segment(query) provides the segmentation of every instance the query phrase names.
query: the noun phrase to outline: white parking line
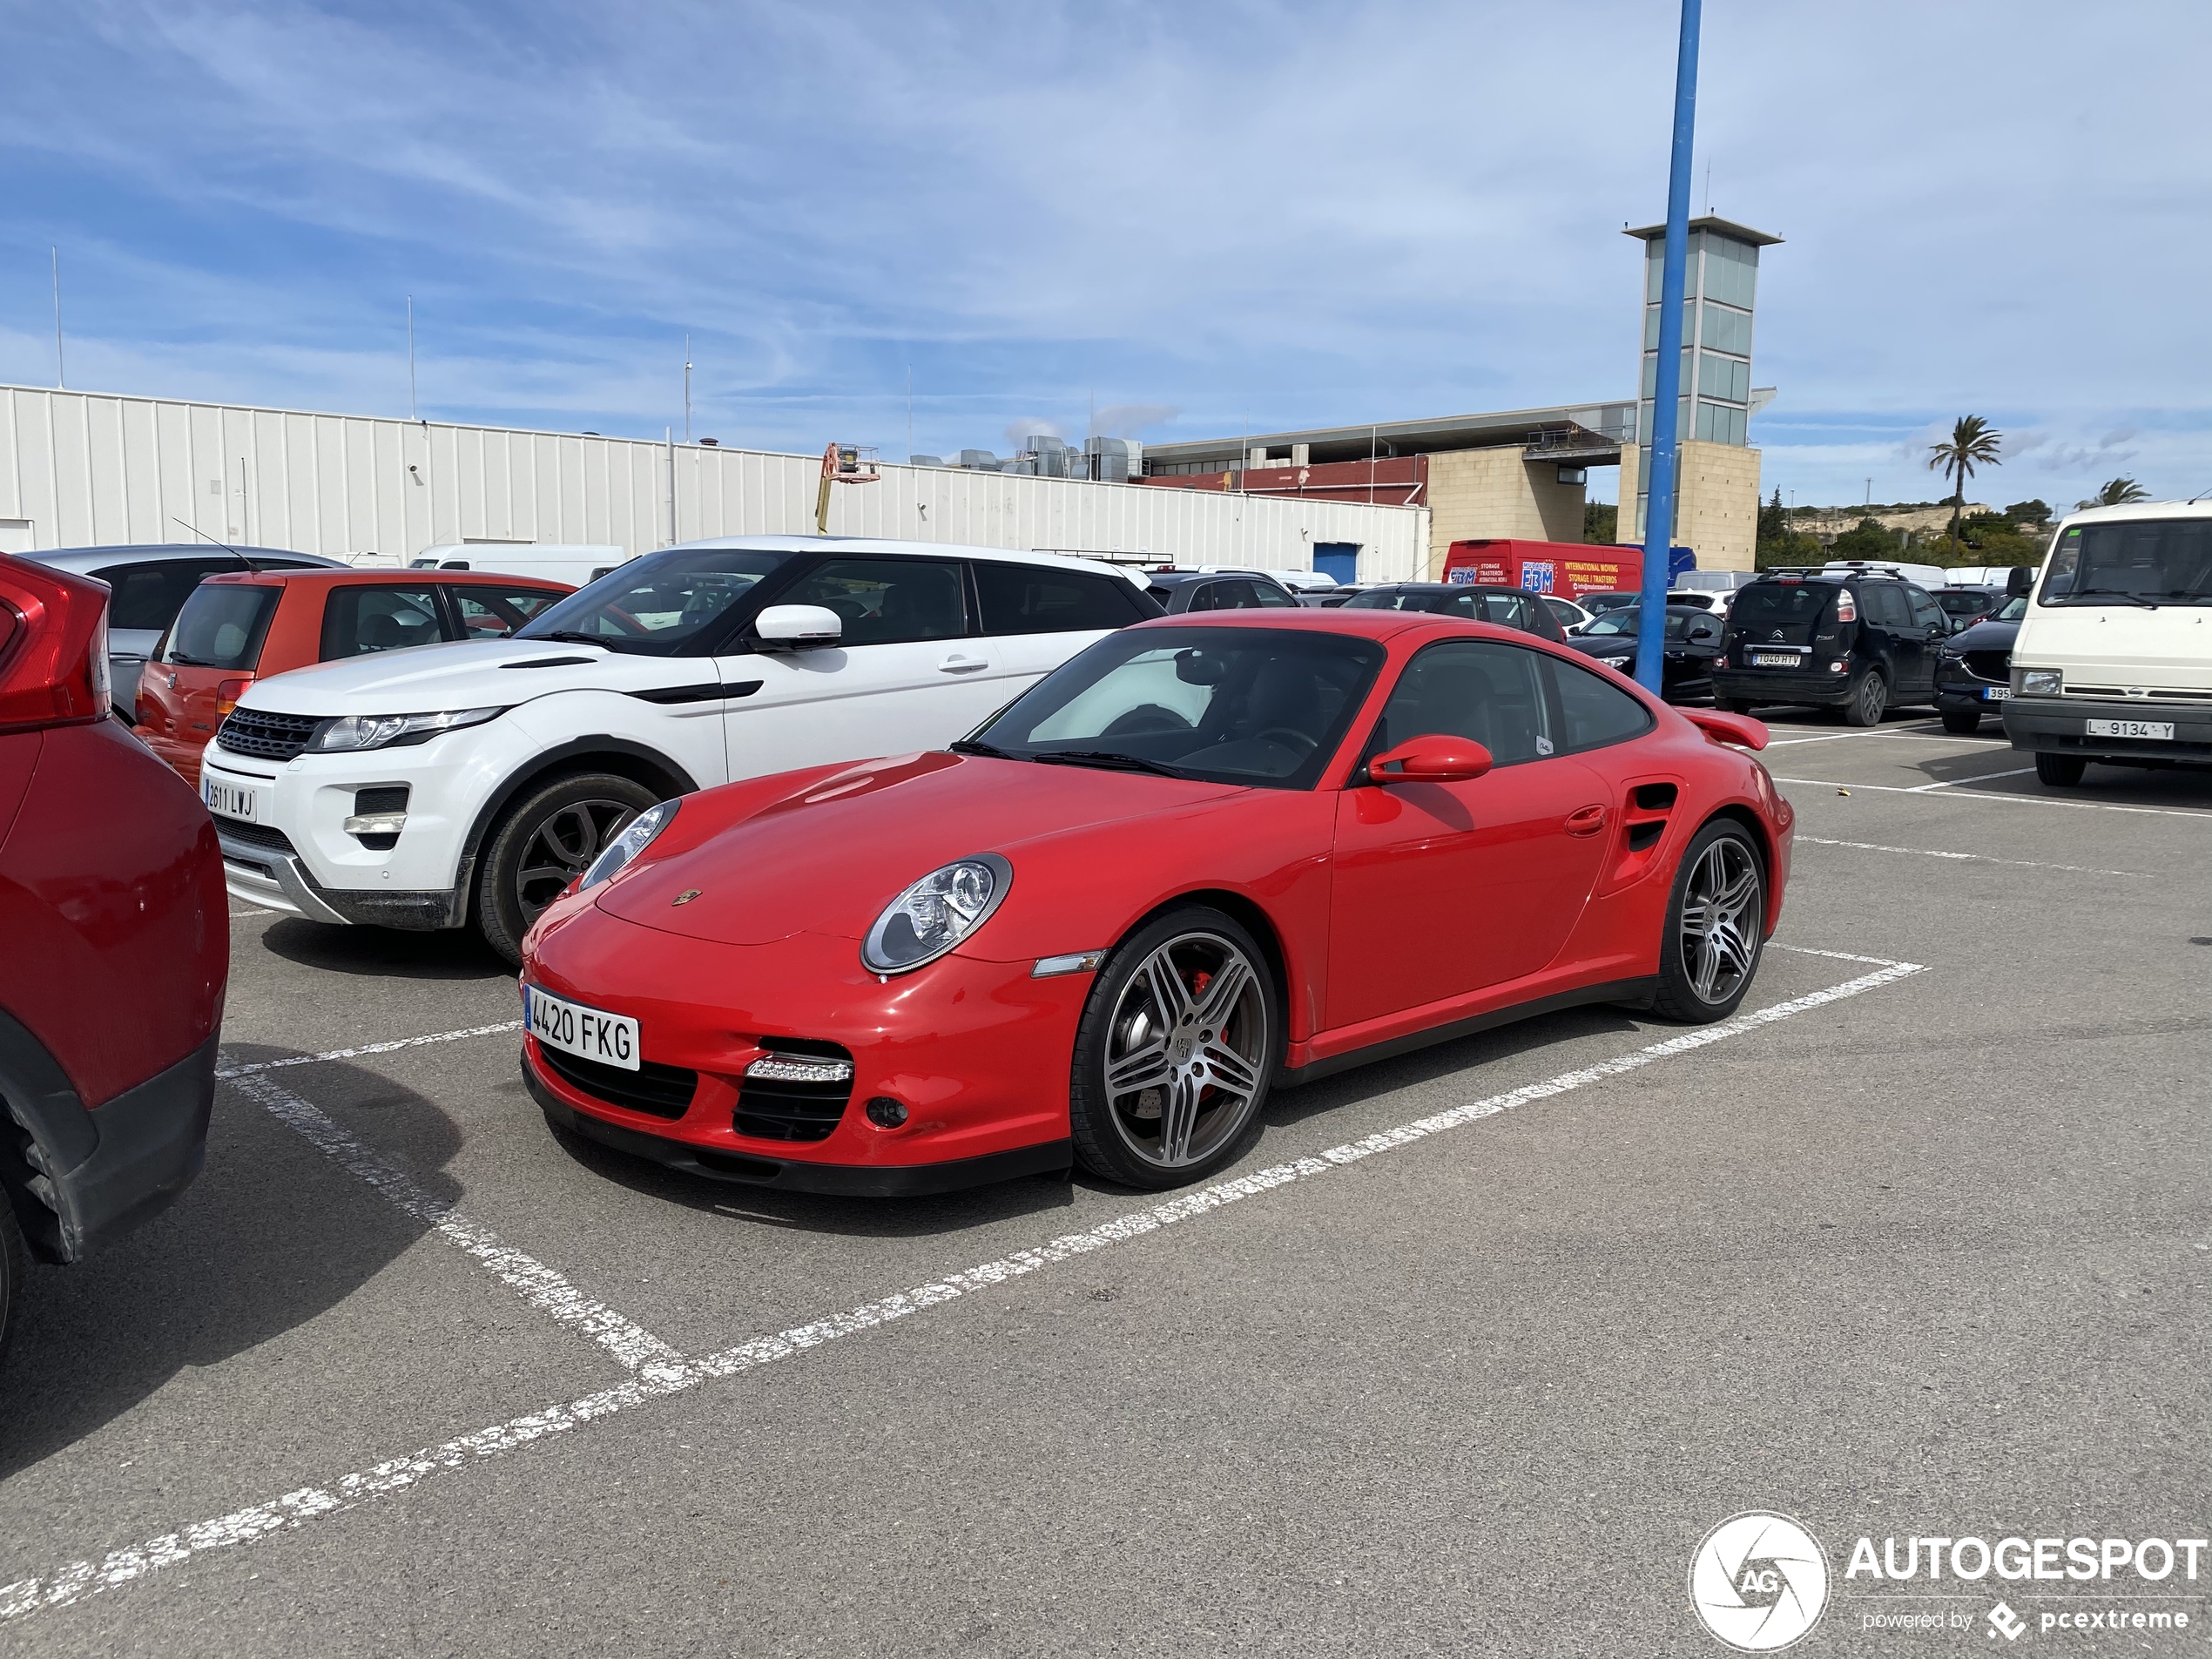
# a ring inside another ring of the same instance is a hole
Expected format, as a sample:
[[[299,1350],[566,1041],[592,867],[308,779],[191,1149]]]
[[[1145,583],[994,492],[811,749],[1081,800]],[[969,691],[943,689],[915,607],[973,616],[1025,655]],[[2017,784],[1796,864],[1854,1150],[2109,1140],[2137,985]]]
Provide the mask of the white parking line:
[[[577,1328],[626,1368],[650,1376],[681,1366],[684,1359],[674,1348],[577,1289],[564,1277],[525,1253],[501,1243],[496,1236],[421,1187],[413,1177],[384,1160],[317,1108],[266,1076],[236,1079],[234,1086],[411,1217],[425,1224],[556,1321]]]
[[[2143,815],[2157,815],[2201,819],[2212,815],[2212,812],[2202,809],[2160,808],[2107,802],[2064,799],[2044,796],[2025,796],[2002,792],[1978,792],[1925,796],[1925,786],[1901,786],[1777,776],[1775,783],[1873,792],[1906,793],[1942,799],[2032,804],[2067,809],[2095,810]]]
[[[448,1042],[469,1038],[520,1031],[522,1022],[512,1021],[429,1035],[310,1055],[251,1063],[217,1070],[217,1079],[228,1080],[269,1070],[390,1052],[418,1046]]]
[[[702,1359],[649,1366],[617,1387],[533,1413],[314,1487],[307,1487],[95,1559],[80,1560],[46,1575],[0,1587],[0,1623],[75,1602],[137,1581],[208,1551],[246,1542],[411,1487],[436,1473],[459,1469],[630,1408],[853,1335],[1067,1260],[1201,1217],[1233,1202],[1305,1180],[1528,1103],[1607,1080],[1757,1029],[1925,971],[1920,964],[1784,948],[1879,965],[1873,973],[1545,1080],[1466,1104],[1295,1161],[1206,1187],[1079,1233],[1070,1234],[816,1322],[759,1338]]]
[[[1918,855],[1949,860],[1986,862],[2001,866],[2140,879],[2157,879],[2144,873],[2127,872],[2065,864],[2006,859],[1984,854],[1943,850],[1898,846],[1853,840],[1834,840],[1799,834],[1795,837],[1796,843],[1893,853]]]
[[[2000,778],[2027,775],[2033,772],[2036,769],[2030,766],[1948,780],[1944,780],[1912,787],[1906,792],[1926,793],[1970,784],[1990,781]]]

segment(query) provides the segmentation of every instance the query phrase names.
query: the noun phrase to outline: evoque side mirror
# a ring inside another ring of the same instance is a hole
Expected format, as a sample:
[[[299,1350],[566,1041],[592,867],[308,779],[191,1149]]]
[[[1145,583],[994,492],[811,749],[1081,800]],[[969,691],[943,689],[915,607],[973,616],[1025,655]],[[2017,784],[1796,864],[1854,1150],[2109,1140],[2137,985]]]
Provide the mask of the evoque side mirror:
[[[842,619],[837,612],[826,607],[799,604],[766,606],[759,615],[752,628],[757,640],[764,649],[799,650],[835,646],[841,640]]]

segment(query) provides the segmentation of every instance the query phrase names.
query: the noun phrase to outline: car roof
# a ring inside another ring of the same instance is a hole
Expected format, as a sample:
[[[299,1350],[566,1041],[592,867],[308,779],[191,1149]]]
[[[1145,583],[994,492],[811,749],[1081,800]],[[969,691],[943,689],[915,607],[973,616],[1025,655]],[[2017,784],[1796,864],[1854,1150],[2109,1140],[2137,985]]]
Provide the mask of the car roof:
[[[188,556],[206,556],[234,554],[246,559],[273,558],[300,560],[314,566],[346,569],[341,561],[290,550],[249,545],[224,546],[204,543],[187,543],[56,548],[29,552],[20,556],[59,569],[82,573],[96,569],[165,561]]]
[[[1442,592],[1474,591],[1477,592],[1523,594],[1532,597],[1544,597],[1519,587],[1502,583],[1488,583],[1404,581],[1366,584],[1366,591]]]
[[[520,586],[563,592],[574,591],[574,585],[548,577],[503,573],[383,567],[342,567],[332,569],[222,571],[206,577],[205,583],[236,585],[280,585],[300,584],[325,587],[380,584],[415,585],[428,580],[445,585],[495,586],[507,588]]]
[[[1299,606],[1295,608],[1245,609],[1187,613],[1147,619],[1131,626],[1136,629],[1218,628],[1284,628],[1386,640],[1411,630],[1451,631],[1474,629],[1485,636],[1517,643],[1553,643],[1540,637],[1499,625],[1429,612]]]
[[[1137,568],[1113,563],[1109,559],[1043,551],[870,537],[845,537],[799,535],[750,535],[701,538],[655,550],[661,553],[745,547],[792,552],[826,550],[921,556],[954,557],[1052,567],[1094,574],[1109,571],[1140,587],[1144,585],[1148,573]]]

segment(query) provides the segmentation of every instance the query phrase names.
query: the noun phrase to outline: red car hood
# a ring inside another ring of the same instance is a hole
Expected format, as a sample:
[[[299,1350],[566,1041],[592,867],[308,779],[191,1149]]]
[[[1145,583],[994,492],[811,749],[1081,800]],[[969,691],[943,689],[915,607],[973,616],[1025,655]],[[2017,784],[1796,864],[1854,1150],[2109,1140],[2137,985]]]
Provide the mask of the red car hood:
[[[614,882],[597,904],[610,914],[664,932],[725,944],[764,944],[804,930],[860,939],[887,904],[914,881],[954,859],[982,850],[1012,858],[1019,887],[1022,841],[1085,826],[1177,812],[1241,791],[1241,787],[1080,766],[1045,765],[932,752],[817,775],[696,846],[645,865]],[[693,799],[710,809],[715,791]]]

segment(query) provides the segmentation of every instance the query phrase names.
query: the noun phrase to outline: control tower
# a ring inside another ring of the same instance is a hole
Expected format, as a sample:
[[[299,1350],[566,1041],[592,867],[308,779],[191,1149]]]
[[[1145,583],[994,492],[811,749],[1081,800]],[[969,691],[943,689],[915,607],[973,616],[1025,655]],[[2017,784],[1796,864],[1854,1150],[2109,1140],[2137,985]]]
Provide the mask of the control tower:
[[[1761,248],[1780,244],[1782,238],[1707,215],[1689,221],[1683,331],[1678,473],[1673,543],[1696,549],[1702,569],[1751,569],[1755,552],[1759,494],[1759,452],[1748,445],[1748,419],[1773,398],[1773,388],[1753,388],[1752,360],[1757,273]],[[1642,339],[1635,448],[1622,455],[1620,539],[1642,543],[1645,535],[1665,231],[1660,225],[1625,232],[1646,244]]]

